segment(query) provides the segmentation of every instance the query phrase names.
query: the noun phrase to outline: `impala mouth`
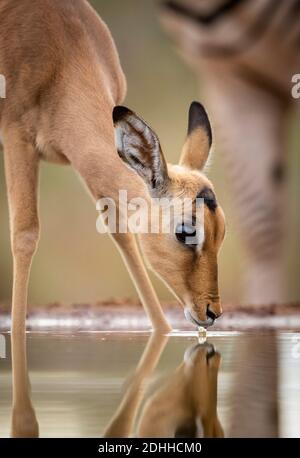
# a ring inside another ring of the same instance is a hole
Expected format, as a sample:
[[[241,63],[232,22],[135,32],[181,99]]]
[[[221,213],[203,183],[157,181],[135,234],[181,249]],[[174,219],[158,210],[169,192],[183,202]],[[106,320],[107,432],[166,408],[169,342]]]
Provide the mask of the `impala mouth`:
[[[198,327],[200,326],[206,328],[207,328],[213,325],[215,320],[210,317],[206,320],[205,321],[199,320],[200,319],[194,317],[188,308],[185,308],[184,311],[185,316],[187,320]]]

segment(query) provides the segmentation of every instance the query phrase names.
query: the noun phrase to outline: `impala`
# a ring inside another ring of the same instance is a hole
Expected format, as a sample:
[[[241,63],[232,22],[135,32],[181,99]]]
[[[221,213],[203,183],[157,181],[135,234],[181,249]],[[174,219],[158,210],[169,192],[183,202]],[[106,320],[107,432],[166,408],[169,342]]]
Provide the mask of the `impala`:
[[[212,142],[211,128],[208,117],[202,105],[195,102],[190,107],[187,139],[178,165],[167,164],[156,133],[134,112],[120,105],[126,95],[126,83],[114,42],[107,27],[86,0],[1,0],[0,5],[0,72],[6,79],[6,99],[0,99],[0,128],[3,145],[10,217],[11,241],[14,265],[13,270],[12,333],[25,330],[28,282],[31,263],[39,241],[38,186],[39,164],[41,160],[71,165],[83,179],[91,195],[96,201],[105,196],[117,201],[119,190],[127,190],[129,199],[139,197],[149,200],[158,197],[172,198],[179,195],[193,199],[204,198],[205,235],[201,243],[191,246],[186,243],[186,237],[192,234],[188,223],[172,233],[140,234],[140,252],[135,235],[130,232],[110,234],[120,251],[153,327],[165,331],[170,329],[147,273],[142,254],[152,269],[166,282],[186,311],[186,315],[193,323],[208,326],[221,314],[217,274],[217,257],[225,230],[223,213],[217,202],[212,185],[203,173]]]

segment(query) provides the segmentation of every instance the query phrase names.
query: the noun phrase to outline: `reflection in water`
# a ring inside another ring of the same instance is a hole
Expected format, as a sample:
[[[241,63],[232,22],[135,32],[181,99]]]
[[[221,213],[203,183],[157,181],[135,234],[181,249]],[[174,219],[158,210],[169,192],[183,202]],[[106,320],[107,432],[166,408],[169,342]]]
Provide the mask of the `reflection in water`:
[[[147,380],[154,370],[157,365],[164,348],[169,337],[158,334],[153,334],[150,338],[143,354],[128,384],[128,387],[122,400],[120,406],[114,416],[104,433],[104,437],[130,437],[132,432],[133,427],[137,412],[143,397]]]
[[[215,351],[213,345],[207,343],[193,345],[186,350],[184,360],[174,373],[169,374],[162,384],[151,396],[142,410],[137,430],[137,437],[223,437],[223,431],[217,416],[217,378],[220,361],[220,354]],[[153,335],[150,339],[148,344],[120,406],[104,435],[106,437],[129,437],[142,397],[146,379],[152,372],[166,343],[166,338],[159,335]]]
[[[220,362],[220,355],[210,343],[192,345],[186,350],[182,364],[178,367],[174,373],[169,374],[160,387],[151,395],[143,409],[140,418],[138,428],[138,436],[143,437],[223,437],[223,431],[217,416],[217,379]],[[131,437],[134,424],[147,385],[147,381],[155,369],[169,337],[154,333],[150,338],[143,354],[131,378],[120,405],[104,433],[104,437]],[[35,413],[30,396],[30,383],[27,368],[26,345],[26,336],[16,334],[12,339],[13,399],[11,437],[38,437],[39,429]]]
[[[39,428],[34,409],[31,402],[30,393],[30,382],[27,367],[26,342],[26,334],[22,333],[15,333],[11,339],[12,359],[13,392],[12,410],[11,429],[11,437],[16,438],[33,438],[39,436]]]
[[[239,369],[236,374],[233,397],[234,401],[233,406],[232,424],[230,434],[233,437],[278,437],[278,383],[277,342],[275,332],[269,331],[263,335],[259,335],[254,338],[248,334],[241,336],[237,345],[238,349],[236,357]]]
[[[146,403],[139,426],[139,435],[143,437],[223,437],[223,431],[217,416],[217,379],[220,362],[220,355],[211,344],[195,344],[186,350],[183,363],[178,367],[174,373],[169,374],[162,387],[155,392]]]
[[[70,436],[139,437],[244,437],[276,437],[280,435],[278,423],[278,400],[282,409],[285,405],[284,419],[290,411],[294,416],[297,403],[300,398],[295,376],[299,373],[299,361],[292,358],[288,337],[284,340],[273,332],[259,334],[244,334],[214,338],[214,343],[198,344],[194,336],[169,337],[158,334],[151,335],[139,359],[135,355],[144,345],[144,337],[101,335],[77,337],[30,336],[30,362],[34,369],[31,374],[34,384],[34,403],[37,408],[42,436],[63,435]],[[27,370],[26,341],[24,335],[14,335],[11,344],[12,361],[13,397],[10,433],[12,437],[39,437],[39,426],[31,399],[31,389]],[[283,396],[278,388],[278,366],[283,362],[289,369],[289,392]],[[5,404],[0,391],[0,423],[5,422]],[[120,400],[120,386],[128,369],[132,373],[126,382],[123,394]],[[10,384],[8,361],[7,370],[1,373],[1,383]],[[288,403],[294,397],[292,410],[286,400],[288,394]],[[7,387],[4,395],[9,401],[10,395]],[[133,361],[137,361],[134,371],[130,370]],[[284,431],[288,431],[288,426],[284,424]]]

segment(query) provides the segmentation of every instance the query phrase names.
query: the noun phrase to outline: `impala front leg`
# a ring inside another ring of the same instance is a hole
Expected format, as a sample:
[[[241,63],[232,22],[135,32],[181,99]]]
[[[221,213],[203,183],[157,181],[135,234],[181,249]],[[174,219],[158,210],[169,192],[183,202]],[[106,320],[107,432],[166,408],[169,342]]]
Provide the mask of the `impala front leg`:
[[[11,243],[13,258],[13,283],[12,306],[12,335],[20,333],[25,337],[25,325],[27,305],[27,300],[28,282],[32,260],[37,247],[39,236],[39,225],[37,204],[38,196],[38,173],[39,159],[38,154],[34,147],[29,143],[23,140],[21,135],[18,135],[17,128],[12,131],[5,132],[4,139],[4,147],[5,169],[9,206],[10,221]]]
[[[130,233],[122,234],[112,234],[112,237],[118,248],[137,290],[145,310],[152,324],[154,330],[158,330],[162,332],[170,332],[172,329],[165,317],[158,298],[152,285],[137,245],[136,237]]]
[[[129,181],[124,167],[120,161],[114,148],[102,143],[99,147],[97,152],[82,153],[74,144],[73,155],[70,159],[86,184],[93,197],[96,201],[105,194],[112,196],[118,195],[119,189],[127,189]],[[158,330],[164,333],[171,331],[171,328],[165,317],[158,299],[150,280],[138,247],[134,234],[130,232],[124,233],[110,233],[119,250],[136,288],[144,308],[152,324],[154,330]],[[119,176],[118,184],[107,175],[107,168],[115,169]],[[109,158],[109,163],[104,162],[107,157]]]
[[[30,381],[28,372],[26,348],[26,337],[21,333],[16,333],[11,336],[12,362],[13,392],[12,405],[11,432],[11,438],[34,438],[39,437],[39,425],[36,416],[35,410],[31,400],[31,392]]]
[[[149,340],[141,358],[131,378],[131,380],[117,410],[109,424],[105,430],[103,437],[130,437],[135,420],[138,413],[139,407],[143,400],[147,385],[147,382],[159,363],[162,354],[168,340],[168,336],[163,335],[159,333],[153,333],[149,339]]]

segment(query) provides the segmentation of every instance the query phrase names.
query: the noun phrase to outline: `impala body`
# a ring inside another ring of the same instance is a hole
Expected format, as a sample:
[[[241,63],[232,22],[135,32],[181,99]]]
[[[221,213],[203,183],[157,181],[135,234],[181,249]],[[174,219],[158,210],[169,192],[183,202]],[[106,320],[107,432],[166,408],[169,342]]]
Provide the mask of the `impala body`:
[[[185,243],[185,226],[180,233],[140,234],[141,249],[151,268],[165,281],[186,310],[186,315],[195,323],[209,326],[221,313],[217,274],[217,257],[225,230],[223,213],[216,200],[212,185],[202,172],[209,154],[212,138],[208,117],[201,104],[194,102],[190,108],[188,133],[179,165],[168,165],[162,153],[158,138],[151,128],[132,111],[120,105],[126,95],[126,82],[115,45],[107,27],[86,0],[0,0],[0,73],[5,76],[7,88],[6,99],[0,99],[0,128],[3,145],[10,214],[11,241],[14,264],[12,323],[13,332],[24,332],[25,326],[28,281],[32,259],[39,239],[38,194],[38,172],[40,160],[72,165],[84,181],[93,198],[110,197],[117,202],[120,189],[127,190],[129,198],[142,197],[148,201],[154,197],[175,197],[182,194],[191,198],[202,197],[205,203],[205,237],[200,246],[189,247]],[[120,251],[137,289],[141,300],[154,328],[166,331],[170,329],[150,281],[134,233],[111,233]]]
[[[162,12],[162,21],[165,28],[175,41],[182,57],[194,71],[204,90],[207,106],[214,120],[216,144],[221,147],[225,175],[231,191],[230,200],[236,214],[244,258],[240,270],[243,286],[243,297],[240,302],[254,307],[263,304],[286,303],[289,299],[286,266],[287,243],[290,228],[288,210],[289,166],[289,134],[288,129],[291,115],[299,103],[297,96],[297,84],[300,65],[299,38],[299,1],[291,0],[280,1],[268,0],[165,0]]]

